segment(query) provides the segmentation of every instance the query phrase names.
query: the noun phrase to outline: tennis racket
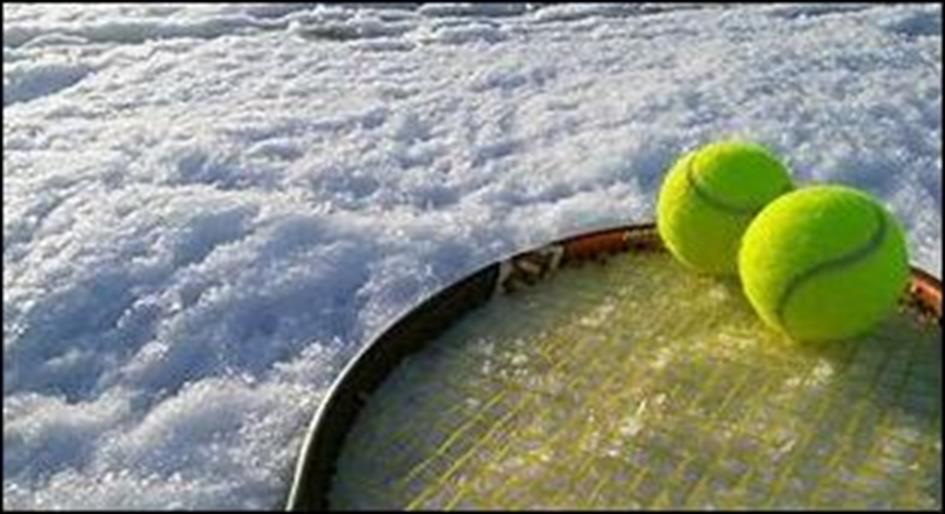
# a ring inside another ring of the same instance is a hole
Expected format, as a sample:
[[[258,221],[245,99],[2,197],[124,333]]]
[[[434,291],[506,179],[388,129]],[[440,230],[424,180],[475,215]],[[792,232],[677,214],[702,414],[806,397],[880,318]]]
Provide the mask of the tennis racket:
[[[796,343],[761,324],[735,282],[686,272],[665,252],[653,224],[618,228],[574,237],[494,263],[434,295],[368,344],[340,375],[313,420],[303,446],[287,504],[289,510],[329,509],[862,508],[941,508],[941,294],[938,280],[916,268],[898,311],[866,336],[817,345]]]

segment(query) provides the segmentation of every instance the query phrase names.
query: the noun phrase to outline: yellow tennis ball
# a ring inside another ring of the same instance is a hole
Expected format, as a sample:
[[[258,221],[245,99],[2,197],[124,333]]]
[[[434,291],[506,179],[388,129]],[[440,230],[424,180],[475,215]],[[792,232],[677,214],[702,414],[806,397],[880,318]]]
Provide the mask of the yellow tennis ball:
[[[737,141],[723,141],[709,144],[680,158],[668,172],[660,189],[657,205],[657,228],[666,246],[676,258],[691,269],[701,272],[720,275],[733,275],[737,273],[737,254],[742,234],[755,215],[772,200],[793,188],[788,170],[778,159],[762,146],[753,143]]]
[[[766,323],[799,340],[832,340],[855,336],[867,331],[891,313],[906,287],[909,274],[907,251],[901,228],[892,215],[865,193],[843,186],[826,185],[803,188],[785,195],[770,203],[754,220],[745,232],[739,256],[739,268],[743,289],[752,306]]]

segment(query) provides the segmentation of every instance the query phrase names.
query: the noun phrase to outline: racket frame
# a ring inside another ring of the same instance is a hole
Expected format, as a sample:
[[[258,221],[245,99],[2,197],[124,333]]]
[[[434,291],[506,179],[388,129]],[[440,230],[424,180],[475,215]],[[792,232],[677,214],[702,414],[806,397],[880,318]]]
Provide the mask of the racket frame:
[[[578,265],[590,261],[602,262],[609,255],[625,252],[662,252],[664,248],[654,223],[644,223],[607,228],[568,237],[501,259],[479,269],[435,293],[393,321],[353,357],[332,384],[308,427],[296,466],[285,510],[328,510],[328,496],[336,463],[348,431],[371,395],[404,358],[420,350],[469,312],[485,304],[495,295],[513,293],[518,289],[532,285],[551,275],[558,268]],[[903,303],[916,311],[923,322],[942,324],[942,297],[940,280],[917,266],[911,266],[910,281],[902,299]]]

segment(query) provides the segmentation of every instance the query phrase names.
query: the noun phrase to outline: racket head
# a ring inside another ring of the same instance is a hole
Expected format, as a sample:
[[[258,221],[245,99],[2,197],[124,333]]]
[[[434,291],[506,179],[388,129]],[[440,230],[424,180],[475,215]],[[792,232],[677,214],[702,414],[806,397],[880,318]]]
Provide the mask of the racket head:
[[[757,327],[736,327],[730,344],[714,339],[694,357],[674,363],[673,356],[688,353],[677,349],[660,357],[659,334],[649,334],[650,342],[619,357],[638,378],[622,377],[610,367],[601,383],[575,363],[612,366],[608,359],[594,359],[606,345],[575,357],[562,358],[572,347],[562,334],[582,328],[580,318],[524,359],[538,364],[530,376],[557,379],[557,401],[540,394],[505,394],[473,374],[459,380],[482,385],[482,391],[457,390],[452,398],[442,392],[451,386],[422,382],[452,364],[451,375],[463,377],[463,369],[481,370],[496,358],[462,359],[466,342],[498,327],[516,308],[522,321],[503,328],[506,336],[520,340],[542,330],[543,316],[561,317],[570,307],[527,306],[543,299],[586,294],[584,317],[594,318],[594,305],[612,310],[635,305],[633,295],[661,296],[661,288],[682,271],[670,266],[653,224],[614,228],[570,238],[491,264],[433,296],[390,326],[356,356],[338,378],[313,419],[300,456],[287,507],[292,510],[341,508],[556,507],[636,507],[751,506],[859,505],[847,490],[825,480],[812,483],[804,474],[816,475],[819,452],[832,460],[833,482],[857,479],[860,490],[884,486],[880,475],[916,463],[922,452],[941,455],[940,283],[927,273],[915,268],[899,314],[878,331],[878,339],[895,340],[904,329],[928,339],[889,359],[890,343],[852,341],[826,346],[784,347],[784,338],[768,332],[766,344],[746,351],[737,331],[757,331]],[[520,484],[490,489],[453,462],[460,459],[481,471],[523,455],[535,460],[542,438],[562,440],[560,448],[545,449],[556,465],[509,468],[490,479]],[[706,319],[731,306],[745,325],[758,321],[739,304],[737,284],[702,277],[700,286],[721,299],[718,306],[704,305]],[[942,500],[923,483],[900,489],[891,505],[925,506]],[[398,464],[396,449],[387,463],[364,460],[382,449],[386,435],[362,427],[393,422],[388,447],[409,446]],[[611,340],[610,352],[625,348],[606,333],[632,338],[648,328],[618,321],[616,326],[591,327],[598,336]],[[617,455],[611,459],[587,451],[596,433],[621,434],[624,441],[599,450]],[[598,401],[598,407],[621,414],[596,413],[599,431],[580,422],[590,414],[578,407]],[[941,468],[924,457],[919,483],[929,477],[940,486]],[[768,347],[769,367],[759,367],[739,358]],[[452,362],[447,352],[411,363],[408,355],[431,355],[430,347],[460,348]],[[731,312],[723,319],[699,320],[688,328],[703,330],[731,322]],[[870,456],[887,459],[864,474],[851,471]],[[440,429],[424,432],[422,422],[411,425],[411,413],[431,418]],[[482,448],[483,441],[498,434],[518,442]],[[454,444],[464,421],[469,427],[469,445]],[[389,385],[400,373],[422,378],[420,382]],[[895,399],[908,386],[922,390],[908,397],[916,406]],[[748,437],[725,436],[726,430],[744,435],[751,422],[764,425]],[[661,358],[670,362],[659,371],[633,364],[648,359],[651,367]],[[853,401],[879,385],[888,391],[861,402]],[[887,414],[891,409],[914,420],[903,425]],[[403,390],[413,403],[399,403],[392,390]],[[818,384],[818,372],[830,385],[827,395]],[[921,375],[907,374],[917,362],[924,367]],[[548,428],[522,436],[528,425]],[[903,369],[883,367],[883,361],[900,362]],[[518,476],[532,473],[537,479],[524,483]],[[693,379],[699,368],[709,383]],[[569,386],[586,394],[562,394]],[[468,400],[473,407],[449,409]],[[875,440],[892,440],[884,450]],[[652,326],[673,327],[672,319]],[[716,491],[727,488],[736,492],[720,496]],[[792,412],[779,411],[778,405],[790,405]],[[625,280],[628,288],[609,288]],[[804,422],[821,423],[812,431]],[[856,446],[857,437],[870,447]],[[705,408],[718,403],[717,413]],[[572,275],[565,269],[584,268]]]

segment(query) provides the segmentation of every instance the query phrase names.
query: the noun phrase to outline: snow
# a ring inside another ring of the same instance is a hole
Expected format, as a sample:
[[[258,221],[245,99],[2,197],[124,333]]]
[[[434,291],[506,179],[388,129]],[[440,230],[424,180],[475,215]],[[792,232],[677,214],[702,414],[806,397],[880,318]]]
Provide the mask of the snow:
[[[653,219],[654,197],[664,170],[679,153],[715,138],[738,135],[762,142],[783,157],[801,183],[831,181],[859,187],[878,197],[902,221],[913,262],[941,277],[942,150],[941,7],[937,5],[804,5],[382,4],[157,5],[3,5],[3,159],[4,509],[278,508],[284,498],[305,426],[327,387],[353,353],[380,329],[436,289],[507,253],[584,230]]]

